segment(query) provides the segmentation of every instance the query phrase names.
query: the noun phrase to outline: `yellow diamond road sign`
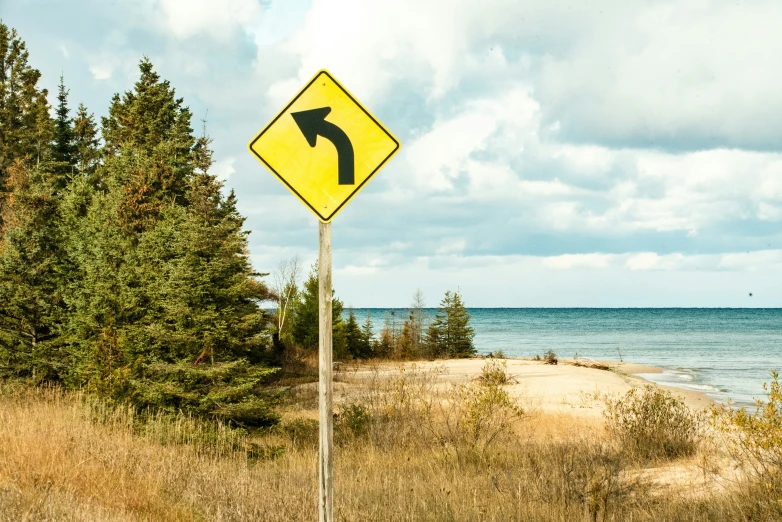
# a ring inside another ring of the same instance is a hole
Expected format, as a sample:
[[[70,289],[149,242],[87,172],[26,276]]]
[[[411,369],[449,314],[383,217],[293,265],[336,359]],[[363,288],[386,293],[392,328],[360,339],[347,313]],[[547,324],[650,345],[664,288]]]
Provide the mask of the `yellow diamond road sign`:
[[[401,144],[328,72],[322,69],[249,144],[250,151],[269,169],[304,203],[324,222],[329,222],[366,184],[399,149]]]

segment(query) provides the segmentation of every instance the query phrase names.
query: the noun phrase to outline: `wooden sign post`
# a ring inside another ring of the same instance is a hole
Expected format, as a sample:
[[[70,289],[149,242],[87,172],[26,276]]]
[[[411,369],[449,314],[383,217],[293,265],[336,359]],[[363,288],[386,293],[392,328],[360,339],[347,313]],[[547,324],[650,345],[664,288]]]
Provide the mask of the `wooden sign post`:
[[[333,522],[333,446],[332,281],[331,220],[366,184],[400,148],[400,144],[329,72],[322,70],[316,74],[287,105],[249,144],[249,150],[255,156],[319,218],[319,419],[319,522]]]
[[[331,243],[331,223],[319,223],[319,257],[318,262],[319,284],[319,522],[333,522],[333,409],[332,316],[332,266]]]

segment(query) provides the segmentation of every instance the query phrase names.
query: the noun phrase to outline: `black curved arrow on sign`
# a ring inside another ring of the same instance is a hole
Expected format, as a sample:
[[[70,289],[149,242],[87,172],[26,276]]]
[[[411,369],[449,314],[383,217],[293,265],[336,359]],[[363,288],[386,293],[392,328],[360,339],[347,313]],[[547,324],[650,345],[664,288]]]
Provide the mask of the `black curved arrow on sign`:
[[[338,185],[354,185],[354,151],[351,141],[343,130],[334,124],[324,119],[332,111],[329,106],[292,113],[291,114],[310,146],[315,148],[318,135],[332,142],[338,152]]]

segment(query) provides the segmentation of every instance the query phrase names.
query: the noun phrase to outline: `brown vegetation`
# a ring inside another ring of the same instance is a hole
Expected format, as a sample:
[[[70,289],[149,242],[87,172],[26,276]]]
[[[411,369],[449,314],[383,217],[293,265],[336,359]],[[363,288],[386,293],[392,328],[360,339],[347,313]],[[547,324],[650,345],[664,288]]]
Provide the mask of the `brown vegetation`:
[[[593,361],[589,361],[579,360],[576,359],[569,363],[570,364],[577,367],[583,367],[587,368],[600,370],[605,371],[609,371],[612,369],[606,364],[602,363]]]
[[[638,457],[646,450],[633,445],[620,428],[629,425],[631,436],[651,411],[680,421],[689,417],[667,396],[656,397],[653,391],[638,391],[629,397],[610,397],[615,424],[607,427],[562,415],[537,413],[512,399],[503,389],[500,364],[485,370],[493,377],[455,385],[439,379],[442,369],[389,371],[366,367],[338,376],[344,390],[335,423],[335,512],[341,521],[445,520],[541,520],[545,521],[648,520],[686,521],[775,520],[782,517],[782,504],[776,483],[762,483],[749,474],[726,481],[706,469],[719,470],[726,455],[699,432],[688,439],[687,451],[655,453],[653,462]],[[4,385],[0,386],[0,520],[223,521],[234,520],[301,521],[317,519],[316,490],[317,424],[310,383],[299,385],[290,393],[279,426],[251,435],[184,417],[144,417],[125,409],[109,408],[78,393]],[[669,435],[676,435],[680,423],[661,423]]]

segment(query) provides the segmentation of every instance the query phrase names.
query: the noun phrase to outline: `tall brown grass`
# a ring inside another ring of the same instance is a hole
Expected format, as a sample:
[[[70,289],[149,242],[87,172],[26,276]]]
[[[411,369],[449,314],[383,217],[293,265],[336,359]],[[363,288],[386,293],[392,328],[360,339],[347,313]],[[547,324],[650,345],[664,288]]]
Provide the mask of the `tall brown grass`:
[[[750,481],[736,483],[734,489],[715,489],[707,476],[695,495],[695,480],[675,481],[661,486],[659,470],[681,469],[698,475],[694,457],[656,462],[652,469],[629,456],[622,443],[599,425],[581,424],[568,417],[535,413],[517,403],[497,383],[444,384],[436,373],[408,369],[401,373],[367,369],[340,377],[351,389],[338,410],[335,433],[335,513],[340,521],[627,521],[662,520],[675,521],[776,520],[782,518],[782,507],[766,489]],[[0,388],[0,520],[135,521],[306,521],[317,520],[317,425],[309,408],[291,403],[280,425],[262,433],[246,434],[188,418],[140,415],[129,409],[111,408],[84,395],[4,384]],[[306,406],[313,402],[307,391],[296,395]]]

